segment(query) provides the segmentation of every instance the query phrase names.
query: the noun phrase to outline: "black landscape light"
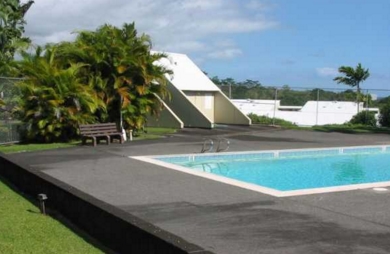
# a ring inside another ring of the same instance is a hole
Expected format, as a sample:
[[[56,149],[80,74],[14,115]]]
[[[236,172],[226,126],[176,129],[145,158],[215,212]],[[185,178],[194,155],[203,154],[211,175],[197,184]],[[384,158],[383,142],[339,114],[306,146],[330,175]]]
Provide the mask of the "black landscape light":
[[[38,194],[38,199],[40,203],[40,210],[42,214],[46,215],[45,207],[45,203],[44,203],[48,198],[46,194]]]

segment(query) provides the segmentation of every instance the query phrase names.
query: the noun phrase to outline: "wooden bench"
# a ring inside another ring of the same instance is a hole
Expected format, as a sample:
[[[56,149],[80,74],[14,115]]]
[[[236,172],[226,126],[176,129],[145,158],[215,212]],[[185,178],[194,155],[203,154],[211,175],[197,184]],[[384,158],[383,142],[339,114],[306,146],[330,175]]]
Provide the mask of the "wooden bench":
[[[106,139],[107,143],[108,146],[110,143],[114,138],[119,139],[121,144],[124,142],[123,135],[122,137],[122,132],[119,132],[117,128],[115,123],[104,123],[102,124],[93,124],[79,125],[80,134],[82,138],[82,144],[85,145],[87,139],[89,138],[93,140],[93,146],[96,146],[100,139]]]

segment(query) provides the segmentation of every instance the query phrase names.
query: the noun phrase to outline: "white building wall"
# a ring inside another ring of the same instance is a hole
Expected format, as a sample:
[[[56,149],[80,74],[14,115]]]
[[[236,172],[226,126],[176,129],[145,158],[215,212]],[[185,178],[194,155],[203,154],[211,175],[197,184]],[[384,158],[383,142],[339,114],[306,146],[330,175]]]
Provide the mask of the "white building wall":
[[[172,71],[174,75],[167,75],[166,78],[170,81],[168,88],[172,95],[172,100],[165,102],[181,119],[186,127],[207,127],[211,128],[216,124],[227,124],[250,125],[251,121],[245,114],[235,107],[227,97],[223,95],[220,89],[196,66],[194,62],[184,54],[166,53],[168,59],[162,59],[154,64],[166,67]]]
[[[274,117],[286,120],[294,123],[300,126],[308,126],[332,124],[342,124],[350,121],[357,112],[357,104],[354,102],[344,102],[322,101],[319,102],[315,101],[308,101],[299,111],[287,111],[279,110],[280,105],[280,101],[276,101],[246,100],[232,100],[233,103],[242,111],[246,114],[252,113],[258,115],[266,116],[272,118]],[[363,103],[360,103],[360,111],[367,110],[363,108]],[[375,111],[378,109],[367,109]],[[272,106],[270,102],[275,102]]]
[[[211,92],[191,91],[183,91],[186,95],[189,100],[209,119],[213,122],[214,122],[214,94]]]

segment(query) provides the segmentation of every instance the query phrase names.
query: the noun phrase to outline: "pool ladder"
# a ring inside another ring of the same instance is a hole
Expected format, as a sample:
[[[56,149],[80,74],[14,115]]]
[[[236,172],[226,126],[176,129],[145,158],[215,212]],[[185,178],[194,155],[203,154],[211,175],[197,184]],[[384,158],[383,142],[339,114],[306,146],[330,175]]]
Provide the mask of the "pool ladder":
[[[228,139],[224,138],[221,138],[217,139],[218,143],[215,153],[216,152],[220,152],[227,151],[230,147],[230,142]],[[206,139],[203,143],[201,151],[201,153],[210,152],[212,152],[214,147],[214,143],[213,139]],[[225,143],[225,147],[222,147],[221,144],[222,144]]]

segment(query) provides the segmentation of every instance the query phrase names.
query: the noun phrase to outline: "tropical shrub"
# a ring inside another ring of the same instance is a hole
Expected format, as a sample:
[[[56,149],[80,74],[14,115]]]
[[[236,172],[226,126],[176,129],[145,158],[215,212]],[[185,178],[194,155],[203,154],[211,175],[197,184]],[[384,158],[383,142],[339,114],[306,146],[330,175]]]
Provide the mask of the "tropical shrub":
[[[57,46],[49,46],[44,50],[39,46],[34,54],[22,53],[23,59],[17,65],[21,75],[25,76],[25,80],[17,84],[22,95],[18,105],[15,109],[15,113],[25,125],[24,132],[22,135],[25,139],[42,142],[66,141],[73,138],[77,135],[78,124],[95,122],[95,118],[93,114],[98,108],[104,109],[104,105],[91,85],[85,82],[82,73],[85,66],[79,63],[73,63],[65,64],[56,57]]]
[[[261,116],[254,114],[250,113],[252,114],[248,114],[248,116],[251,120],[253,124],[257,124],[272,125],[274,124],[277,125],[284,127],[292,127],[297,126],[296,124],[292,123],[292,122],[277,118],[274,119],[266,116]]]
[[[132,24],[124,24],[122,28],[118,28],[108,25],[104,25],[93,32],[85,31],[79,33],[74,43],[63,43],[59,46],[62,57],[76,63],[82,63],[86,65],[85,72],[88,78],[88,83],[92,85],[106,105],[106,110],[98,110],[96,114],[98,121],[103,122],[107,121],[121,123],[121,116],[127,128],[138,129],[142,128],[146,120],[147,114],[158,114],[162,107],[160,101],[156,98],[156,94],[164,99],[168,94],[166,88],[166,81],[165,74],[171,74],[171,71],[155,63],[166,56],[163,54],[151,52],[151,39],[145,34],[138,36],[133,22]]]
[[[77,135],[78,124],[100,122],[116,122],[120,124],[124,122],[127,128],[142,129],[148,114],[158,114],[162,106],[156,95],[163,98],[168,95],[165,75],[172,72],[164,67],[156,64],[161,59],[167,56],[163,54],[151,52],[151,41],[147,35],[138,36],[134,24],[126,24],[121,28],[105,25],[92,32],[88,31],[80,31],[75,41],[49,45],[44,48],[38,47],[34,54],[21,52],[23,59],[15,64],[21,76],[25,77],[25,81],[18,83],[22,96],[15,113],[26,125],[24,138],[42,142],[48,142],[71,139]]]
[[[384,104],[380,109],[380,111],[379,122],[382,127],[390,127],[390,103],[386,103],[388,104]]]
[[[362,125],[375,127],[377,122],[376,118],[375,117],[375,112],[363,111],[357,114],[351,119],[349,123],[352,124],[360,124]]]

